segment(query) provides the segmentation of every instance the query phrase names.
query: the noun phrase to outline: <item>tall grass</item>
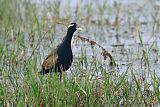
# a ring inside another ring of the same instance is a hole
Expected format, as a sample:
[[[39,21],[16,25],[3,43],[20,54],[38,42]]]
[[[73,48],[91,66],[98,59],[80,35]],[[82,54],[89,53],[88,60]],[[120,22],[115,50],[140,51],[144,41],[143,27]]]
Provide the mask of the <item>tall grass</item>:
[[[1,0],[0,3],[0,72],[0,106],[7,106],[5,107],[16,106],[20,107],[27,106],[49,106],[53,106],[57,107],[62,106],[78,106],[90,106],[88,107],[97,106],[112,107],[123,106],[127,107],[134,106],[158,106],[160,103],[159,84],[160,80],[156,73],[151,71],[150,66],[152,66],[152,62],[148,59],[151,57],[150,51],[144,46],[142,35],[140,32],[138,35],[140,44],[139,48],[143,47],[143,55],[138,57],[142,57],[141,63],[148,67],[148,72],[143,73],[143,69],[138,70],[133,66],[132,62],[127,64],[126,65],[126,69],[123,69],[123,72],[119,72],[115,68],[112,72],[108,72],[99,61],[97,61],[98,58],[95,53],[93,57],[88,56],[87,52],[87,48],[83,47],[80,53],[77,58],[74,58],[74,63],[70,69],[71,73],[69,76],[65,73],[63,73],[63,79],[61,82],[59,79],[59,75],[54,73],[49,74],[45,75],[39,75],[38,71],[40,70],[41,57],[45,54],[46,47],[50,48],[51,44],[47,43],[44,47],[44,51],[41,51],[41,46],[43,47],[45,40],[49,40],[51,38],[55,39],[57,32],[62,32],[59,28],[55,28],[57,24],[54,25],[46,21],[47,19],[46,13],[47,9],[39,15],[38,5],[26,0],[16,0],[12,1],[8,0]],[[60,1],[54,1],[55,6],[49,5],[48,11],[52,11],[59,20],[64,20],[60,16]],[[86,19],[88,21],[92,20],[93,7],[88,7],[85,11],[91,11]],[[98,5],[99,10],[101,19],[105,13],[106,5],[102,7]],[[120,6],[115,9],[117,12],[117,21],[119,21]],[[119,32],[120,26],[119,22],[117,22],[117,27],[116,31]],[[118,58],[115,57],[115,62],[116,60],[119,68],[124,65],[118,65]],[[48,27],[49,23],[52,27],[53,26],[54,32]],[[103,20],[100,25],[95,26],[103,26]],[[78,18],[78,22],[82,19]],[[137,76],[136,72],[140,72]],[[149,45],[150,46],[150,50],[153,46]],[[102,75],[99,78],[99,73]],[[63,23],[66,25],[69,23]]]

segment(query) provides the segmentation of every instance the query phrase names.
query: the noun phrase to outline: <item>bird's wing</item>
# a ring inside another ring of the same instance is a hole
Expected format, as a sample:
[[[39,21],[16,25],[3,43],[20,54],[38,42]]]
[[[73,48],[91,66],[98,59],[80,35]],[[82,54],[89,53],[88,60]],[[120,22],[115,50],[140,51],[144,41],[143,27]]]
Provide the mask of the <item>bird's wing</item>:
[[[54,65],[57,61],[58,57],[57,50],[57,48],[53,50],[47,57],[44,61],[41,66],[42,66],[42,69],[46,70],[51,68],[53,65],[54,67]]]

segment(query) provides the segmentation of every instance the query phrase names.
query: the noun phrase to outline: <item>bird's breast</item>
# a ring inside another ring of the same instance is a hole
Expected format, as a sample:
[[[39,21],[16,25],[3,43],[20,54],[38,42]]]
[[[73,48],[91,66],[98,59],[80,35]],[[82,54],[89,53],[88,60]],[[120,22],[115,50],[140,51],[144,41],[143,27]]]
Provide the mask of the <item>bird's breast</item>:
[[[65,70],[68,70],[72,63],[73,59],[72,51],[71,48],[61,48],[58,52],[58,65],[63,66],[64,69],[65,67]]]

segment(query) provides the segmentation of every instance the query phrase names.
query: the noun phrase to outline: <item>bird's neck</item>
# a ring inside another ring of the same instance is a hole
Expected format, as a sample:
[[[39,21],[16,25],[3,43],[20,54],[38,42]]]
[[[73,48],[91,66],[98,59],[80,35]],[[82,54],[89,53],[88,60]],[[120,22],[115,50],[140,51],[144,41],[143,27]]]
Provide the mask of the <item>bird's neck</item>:
[[[71,46],[71,42],[72,38],[74,32],[71,32],[67,31],[67,34],[65,38],[64,39],[64,44],[69,45],[67,46]]]

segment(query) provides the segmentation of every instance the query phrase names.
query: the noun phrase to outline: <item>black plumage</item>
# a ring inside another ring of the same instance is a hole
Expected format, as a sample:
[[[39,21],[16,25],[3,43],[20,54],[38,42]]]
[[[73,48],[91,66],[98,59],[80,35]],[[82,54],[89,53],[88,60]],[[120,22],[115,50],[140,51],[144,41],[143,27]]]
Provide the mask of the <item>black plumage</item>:
[[[81,30],[81,28],[78,28],[76,23],[71,23],[68,27],[67,33],[65,37],[64,38],[64,39],[61,44],[58,45],[56,49],[52,50],[50,54],[47,57],[42,64],[42,67],[41,74],[44,74],[52,72],[60,72],[61,75],[63,70],[64,71],[65,71],[69,69],[71,65],[73,60],[73,56],[71,47],[71,43],[72,37],[75,31],[77,30]]]

